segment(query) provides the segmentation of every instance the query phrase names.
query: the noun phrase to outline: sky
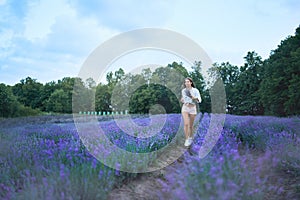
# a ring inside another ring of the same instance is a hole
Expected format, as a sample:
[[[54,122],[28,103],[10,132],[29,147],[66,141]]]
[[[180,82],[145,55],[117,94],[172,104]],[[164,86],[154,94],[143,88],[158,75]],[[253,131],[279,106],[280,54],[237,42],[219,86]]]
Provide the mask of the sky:
[[[247,0],[243,1],[237,0],[200,0],[196,1],[186,0],[161,0],[143,1],[133,0],[111,1],[91,0],[87,1],[67,0],[0,0],[0,82],[9,85],[14,85],[27,77],[31,77],[42,83],[60,80],[64,77],[76,77],[88,56],[100,45],[117,35],[137,29],[148,28],[157,28],[170,30],[184,35],[195,42],[204,49],[213,62],[228,62],[234,65],[240,66],[244,64],[244,58],[248,51],[254,51],[264,59],[268,58],[271,51],[277,48],[281,41],[294,34],[296,29],[300,24],[300,0]],[[181,58],[173,55],[166,56],[165,53],[142,52],[130,55],[112,64],[111,69],[122,67],[126,72],[133,66],[152,64],[159,64],[163,66],[173,61],[182,62]]]

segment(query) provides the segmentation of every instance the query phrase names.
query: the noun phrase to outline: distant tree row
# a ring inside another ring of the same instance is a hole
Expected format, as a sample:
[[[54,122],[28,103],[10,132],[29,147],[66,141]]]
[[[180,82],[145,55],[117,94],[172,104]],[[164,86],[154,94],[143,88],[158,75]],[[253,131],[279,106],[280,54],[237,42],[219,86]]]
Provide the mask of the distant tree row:
[[[133,74],[130,73],[126,74],[122,68],[114,72],[109,72],[106,76],[106,84],[101,83],[97,85],[93,80],[89,79],[88,89],[81,86],[81,82],[76,83],[75,86],[73,98],[73,111],[77,112],[85,110],[106,111],[123,111],[127,110],[130,113],[160,113],[164,112],[171,113],[176,113],[180,112],[180,97],[184,79],[185,77],[190,76],[194,78],[199,90],[203,90],[205,85],[204,80],[201,74],[195,71],[199,70],[201,62],[192,67],[193,71],[189,73],[181,63],[174,62],[166,66],[157,68],[153,71],[149,68],[142,69],[141,73]],[[202,111],[209,112],[208,100],[202,103]],[[90,94],[82,95],[86,89],[90,90]]]
[[[13,86],[6,85],[2,83],[0,86],[0,117],[11,117],[32,115],[44,112],[49,113],[69,113],[83,111],[123,111],[127,110],[131,113],[147,113],[150,111],[157,113],[162,111],[156,105],[160,105],[169,113],[176,113],[180,112],[180,106],[179,97],[183,82],[185,77],[190,76],[194,79],[198,89],[203,91],[205,86],[203,77],[199,72],[201,63],[196,63],[193,68],[193,72],[189,72],[181,64],[174,62],[165,67],[159,67],[153,73],[149,68],[143,69],[141,74],[126,74],[122,68],[114,72],[109,72],[106,76],[107,84],[101,83],[97,84],[94,80],[90,78],[84,81],[79,78],[74,78],[66,77],[57,82],[53,81],[45,84],[40,83],[35,79],[28,77]],[[209,112],[209,97],[207,94],[206,96],[208,100],[203,102],[202,111]]]
[[[9,86],[2,83],[0,86],[0,117],[8,117],[25,116],[38,114],[42,112],[52,112],[67,113],[71,113],[72,109],[72,92],[75,78],[64,78],[63,80],[59,80],[57,83],[53,81],[45,84],[40,83],[35,79],[28,77],[25,79],[23,79],[18,83],[13,86]]]
[[[234,66],[229,63],[215,64],[214,67],[209,70],[211,75],[216,77],[217,76],[215,72],[218,72],[224,82],[227,98],[227,108],[229,113],[245,115],[272,115],[281,116],[300,115],[300,31],[300,27],[298,27],[294,36],[290,36],[283,40],[276,50],[272,51],[270,57],[264,61],[256,52],[248,52],[245,58],[245,64],[240,67]]]
[[[149,68],[144,69],[138,74],[125,73],[122,68],[114,72],[109,72],[106,76],[107,83],[97,83],[90,78],[86,80],[69,77],[43,84],[29,77],[12,86],[0,84],[0,117],[10,117],[31,115],[43,112],[68,113],[83,111],[122,111],[127,110],[131,113],[147,113],[151,112],[158,113],[162,112],[173,113],[181,112],[179,99],[184,77],[191,77],[194,81],[201,94],[203,100],[199,107],[202,112],[211,112],[211,101],[210,92],[212,84],[217,78],[223,80],[226,93],[226,109],[228,113],[242,115],[273,115],[280,116],[299,115],[300,111],[300,26],[294,36],[290,36],[283,40],[276,50],[272,51],[269,58],[264,60],[254,51],[246,53],[244,66],[237,67],[228,62],[219,64],[215,63],[208,71],[210,82],[205,82],[201,73],[202,67],[201,61],[196,61],[192,67],[192,71],[188,71],[182,64],[174,62],[164,67],[157,68],[153,71]]]

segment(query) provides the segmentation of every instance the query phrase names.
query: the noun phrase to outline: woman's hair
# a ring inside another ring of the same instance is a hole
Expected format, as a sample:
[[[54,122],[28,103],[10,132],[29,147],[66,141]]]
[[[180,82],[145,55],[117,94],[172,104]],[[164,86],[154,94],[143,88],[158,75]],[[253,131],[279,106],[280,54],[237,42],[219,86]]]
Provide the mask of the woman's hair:
[[[190,85],[195,88],[195,85],[192,79],[193,78],[187,77],[184,79],[183,87],[184,86],[185,89],[185,80],[189,80],[192,84]]]

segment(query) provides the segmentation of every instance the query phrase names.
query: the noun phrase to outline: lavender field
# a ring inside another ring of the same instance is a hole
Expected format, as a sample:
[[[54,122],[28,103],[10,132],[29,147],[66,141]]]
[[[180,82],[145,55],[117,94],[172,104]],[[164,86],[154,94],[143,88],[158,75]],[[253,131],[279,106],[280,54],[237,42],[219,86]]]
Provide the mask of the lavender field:
[[[300,117],[283,118],[255,116],[239,116],[227,115],[221,136],[211,152],[205,157],[200,160],[198,153],[210,123],[210,114],[198,115],[195,125],[197,129],[194,142],[190,149],[183,149],[183,132],[179,125],[181,120],[181,114],[169,114],[166,118],[166,123],[159,133],[150,137],[139,137],[129,136],[120,130],[117,125],[111,117],[99,117],[99,125],[106,133],[111,142],[124,150],[136,153],[143,153],[152,152],[171,144],[177,146],[173,151],[183,151],[182,155],[173,162],[166,159],[167,166],[159,170],[147,173],[131,173],[106,166],[92,155],[83,144],[77,132],[72,115],[45,116],[9,119],[0,119],[0,199],[7,199],[288,199],[300,199],[300,193],[300,127]],[[164,155],[157,155],[144,158],[137,167],[153,165],[156,159]],[[145,126],[150,123],[148,116],[138,116],[134,120],[137,124]],[[127,165],[126,160],[117,157],[115,162],[119,165]],[[128,126],[128,130],[135,131]],[[133,133],[137,136],[142,133]],[[89,118],[85,118],[86,124]]]

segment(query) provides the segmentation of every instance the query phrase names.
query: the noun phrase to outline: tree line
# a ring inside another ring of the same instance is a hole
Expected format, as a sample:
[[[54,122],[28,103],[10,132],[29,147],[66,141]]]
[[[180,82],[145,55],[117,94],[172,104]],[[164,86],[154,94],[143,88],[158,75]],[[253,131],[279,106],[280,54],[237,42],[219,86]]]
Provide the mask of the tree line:
[[[43,112],[52,113],[69,113],[83,111],[121,111],[126,109],[131,113],[165,112],[170,113],[180,113],[180,105],[179,98],[184,77],[191,77],[194,81],[201,94],[203,100],[199,107],[202,112],[211,112],[211,101],[209,93],[215,79],[221,79],[224,84],[226,95],[226,111],[231,114],[246,115],[269,115],[282,116],[299,115],[300,111],[300,27],[298,27],[294,36],[289,36],[280,43],[277,48],[271,52],[269,58],[264,60],[254,51],[248,52],[244,59],[244,63],[241,67],[233,65],[228,62],[214,64],[208,71],[210,82],[205,81],[201,72],[203,66],[201,61],[196,61],[189,72],[181,63],[173,62],[164,67],[157,68],[153,71],[149,68],[143,69],[141,73],[131,74],[126,74],[122,68],[114,72],[109,72],[106,76],[106,83],[97,83],[91,79],[83,80],[79,78],[66,77],[61,80],[53,81],[43,84],[30,77],[23,79],[18,83],[12,86],[0,83],[0,117],[13,117],[39,114]]]
[[[299,90],[300,86],[300,25],[296,30],[294,36],[289,36],[281,42],[275,50],[271,51],[269,58],[264,60],[255,52],[248,52],[244,58],[245,60],[245,64],[239,67],[231,65],[230,63],[215,64],[213,68],[210,69],[210,74],[214,74],[217,70],[224,83],[227,97],[227,108],[229,113],[243,115],[268,115],[283,116],[300,115],[300,94]]]

